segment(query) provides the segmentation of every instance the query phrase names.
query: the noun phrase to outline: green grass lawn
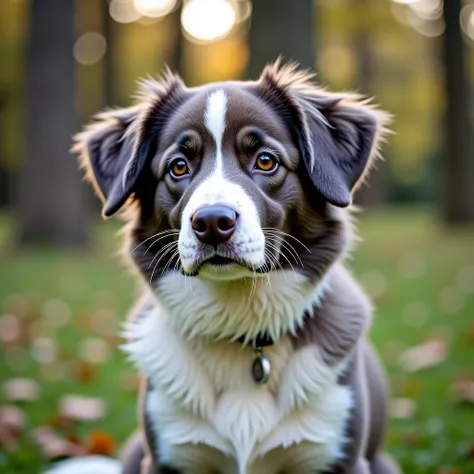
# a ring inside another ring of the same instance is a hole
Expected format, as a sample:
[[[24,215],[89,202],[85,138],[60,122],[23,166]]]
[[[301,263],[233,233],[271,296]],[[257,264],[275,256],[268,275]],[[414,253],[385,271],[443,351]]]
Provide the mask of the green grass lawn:
[[[117,348],[119,324],[136,295],[133,279],[116,258],[118,227],[112,223],[100,223],[95,227],[93,250],[87,254],[66,252],[48,248],[20,253],[12,244],[13,221],[5,216],[0,221],[0,315],[13,315],[20,326],[11,328],[11,317],[1,319],[0,333],[0,380],[4,383],[13,378],[29,378],[38,381],[40,392],[31,402],[15,402],[26,414],[26,423],[16,448],[10,451],[0,450],[0,473],[36,473],[47,463],[31,441],[31,431],[40,426],[57,426],[62,433],[87,446],[95,430],[106,430],[120,445],[135,426],[135,379],[133,371]],[[448,232],[436,224],[435,216],[427,210],[391,210],[360,218],[359,233],[363,239],[353,254],[350,265],[373,297],[376,307],[372,338],[386,364],[395,398],[408,398],[415,413],[404,413],[408,418],[392,420],[388,436],[388,449],[402,465],[406,473],[474,474],[474,403],[458,403],[453,394],[453,385],[460,380],[474,380],[474,229]],[[105,401],[107,410],[103,418],[93,421],[79,421],[70,426],[58,419],[60,398],[68,393],[98,397]],[[447,356],[429,368],[408,373],[400,363],[400,355],[407,348],[419,345],[431,337],[446,342]],[[3,389],[0,394],[0,406],[10,404]]]

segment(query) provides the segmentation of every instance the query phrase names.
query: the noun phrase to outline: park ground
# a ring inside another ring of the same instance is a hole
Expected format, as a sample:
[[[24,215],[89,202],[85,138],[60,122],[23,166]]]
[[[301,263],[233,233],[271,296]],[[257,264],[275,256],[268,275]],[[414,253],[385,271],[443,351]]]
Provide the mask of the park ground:
[[[5,215],[0,217],[0,376],[2,384],[0,400],[1,413],[19,424],[0,451],[0,471],[7,473],[38,473],[47,463],[41,444],[45,437],[52,436],[77,447],[77,452],[104,453],[113,456],[136,424],[135,398],[136,375],[118,348],[120,323],[136,295],[133,278],[116,257],[118,247],[117,224],[98,222],[94,227],[92,252],[86,254],[49,248],[19,252],[13,244],[13,218]],[[393,209],[359,217],[359,233],[362,238],[348,263],[375,301],[376,310],[371,336],[385,363],[392,386],[392,420],[386,445],[408,474],[474,474],[474,229],[445,230],[429,209]],[[61,455],[59,449],[47,454],[52,457]]]

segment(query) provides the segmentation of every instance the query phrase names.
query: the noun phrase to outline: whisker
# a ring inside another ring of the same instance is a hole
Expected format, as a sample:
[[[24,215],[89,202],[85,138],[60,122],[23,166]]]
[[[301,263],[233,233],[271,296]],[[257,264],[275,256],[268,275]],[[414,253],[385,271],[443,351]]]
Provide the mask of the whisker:
[[[302,242],[298,239],[292,235],[281,230],[276,228],[269,227],[265,227],[261,229],[264,231],[267,231],[274,234],[287,236],[293,239],[297,242],[311,254],[312,253],[310,249]]]
[[[252,284],[248,299],[249,302],[255,295],[256,293],[257,282],[255,277],[256,276],[252,277]],[[256,273],[254,272],[253,272],[254,274]]]
[[[266,234],[265,237],[269,240],[279,244],[288,251],[295,260],[295,262],[304,268],[304,265],[301,259],[296,250],[294,247],[281,237],[276,235]],[[277,239],[276,241],[271,239]]]
[[[162,231],[155,234],[151,236],[144,240],[139,244],[131,251],[133,251],[137,250],[139,247],[151,239],[159,236],[164,234],[168,235],[179,234],[179,229],[169,229]]]
[[[165,246],[158,251],[156,253],[148,267],[148,269],[149,269],[155,260],[160,254],[160,252],[163,256],[166,253],[165,250],[170,248],[171,247],[175,246],[173,245],[178,245],[178,242],[171,242],[165,245]]]
[[[270,273],[272,270],[272,268],[268,266],[265,262],[262,266],[263,269],[266,274],[267,284],[270,289],[271,287]],[[264,252],[264,256],[268,259],[269,259],[269,255]]]
[[[179,255],[179,250],[178,250],[174,253],[173,253],[165,266],[161,273],[161,276],[167,270],[171,263],[173,259],[174,258]]]
[[[150,244],[145,252],[145,254],[155,245],[156,245],[158,241],[162,239],[170,236],[170,234],[166,234],[168,235],[164,235],[160,237],[159,237]],[[138,248],[137,246],[136,248]],[[135,248],[134,250],[136,250]]]
[[[271,262],[276,265],[274,267],[276,270],[276,266],[277,266],[281,269],[283,274],[284,274],[286,282],[287,281],[288,283],[288,281],[287,277],[286,272],[277,258],[273,256],[269,255],[269,257],[273,257],[269,259],[273,261]]]
[[[164,252],[163,252],[159,259],[157,261],[153,269],[152,274],[150,278],[150,284],[151,284],[154,274],[159,263],[163,257],[165,255],[171,251],[172,251],[173,247],[171,246]],[[177,246],[177,241],[176,244]]]
[[[295,274],[296,276],[296,272],[294,268],[294,267],[290,261],[284,254],[280,252],[280,254],[287,262],[290,266],[292,270]],[[278,247],[277,247],[273,244],[269,242],[267,242],[267,245],[274,249],[274,250],[279,251]]]

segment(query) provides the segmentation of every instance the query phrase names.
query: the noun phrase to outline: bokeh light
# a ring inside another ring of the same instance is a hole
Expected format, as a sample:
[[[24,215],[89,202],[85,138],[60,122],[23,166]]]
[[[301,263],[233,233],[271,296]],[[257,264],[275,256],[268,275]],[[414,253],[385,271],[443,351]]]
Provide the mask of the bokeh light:
[[[239,23],[247,20],[250,16],[252,12],[252,4],[250,0],[233,0],[232,4],[233,4],[235,12],[236,12],[236,23]]]
[[[144,16],[154,18],[158,18],[166,15],[174,9],[176,5],[176,0],[133,0],[134,7],[138,13]]]
[[[441,18],[442,14],[443,5],[442,0],[417,0],[410,3],[409,6],[419,17],[428,20],[433,20]]]
[[[225,0],[190,0],[184,5],[181,18],[184,31],[189,35],[191,40],[195,40],[201,42],[211,42],[222,38],[229,34],[236,22],[236,13],[232,5]]]
[[[100,61],[106,53],[107,45],[104,36],[96,32],[88,32],[79,37],[74,44],[73,54],[76,61],[83,65],[92,65]]]
[[[130,23],[139,20],[141,16],[140,12],[136,9],[135,5],[132,0],[113,0],[110,2],[109,11],[110,15],[116,22],[121,23]]]
[[[464,34],[469,40],[472,45],[474,41],[474,4],[469,4],[465,5],[461,11],[460,20],[461,27]]]
[[[429,37],[437,37],[443,34],[445,27],[443,16],[443,4],[442,0],[393,0],[392,7],[392,13],[395,19],[400,23],[408,26],[412,28],[422,35]]]
[[[395,3],[403,4],[408,5],[416,2],[418,0],[391,0]]]

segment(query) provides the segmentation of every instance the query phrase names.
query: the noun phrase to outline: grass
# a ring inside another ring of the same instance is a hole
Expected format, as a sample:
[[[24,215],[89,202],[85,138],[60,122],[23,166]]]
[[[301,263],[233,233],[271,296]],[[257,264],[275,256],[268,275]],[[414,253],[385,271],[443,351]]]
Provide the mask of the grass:
[[[393,396],[407,398],[416,403],[416,412],[405,419],[392,419],[388,436],[388,449],[400,462],[406,473],[474,473],[474,404],[456,402],[452,394],[453,383],[460,378],[474,379],[474,229],[448,231],[437,225],[435,215],[428,210],[390,210],[360,218],[359,232],[363,239],[349,263],[374,300],[377,309],[372,330],[372,338],[383,359],[391,381]],[[46,463],[31,441],[31,430],[37,426],[57,424],[58,401],[64,394],[80,394],[102,398],[108,403],[105,418],[92,422],[77,422],[71,429],[77,439],[86,440],[95,429],[105,430],[121,444],[135,426],[134,372],[117,349],[118,322],[132,303],[135,295],[133,279],[114,256],[117,240],[112,233],[118,228],[111,223],[102,223],[95,228],[93,250],[88,254],[46,249],[19,253],[12,244],[12,221],[5,217],[0,220],[0,313],[17,313],[22,323],[20,342],[1,344],[0,381],[27,376],[38,381],[41,392],[37,399],[20,407],[26,412],[27,423],[16,450],[0,453],[0,471],[7,473],[37,473]],[[416,346],[432,336],[447,341],[447,358],[431,368],[415,372],[406,372],[399,362],[400,353],[406,348]],[[98,332],[101,341],[99,357],[90,349],[97,346]],[[45,341],[55,341],[55,355]],[[49,349],[46,355],[39,350],[45,343]],[[1,393],[0,405],[7,403]]]

